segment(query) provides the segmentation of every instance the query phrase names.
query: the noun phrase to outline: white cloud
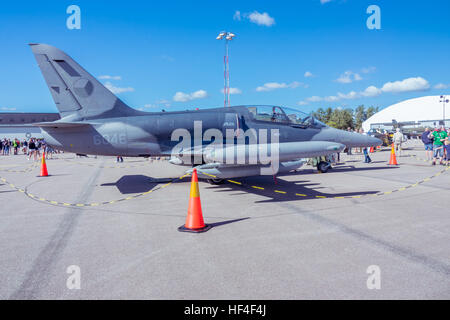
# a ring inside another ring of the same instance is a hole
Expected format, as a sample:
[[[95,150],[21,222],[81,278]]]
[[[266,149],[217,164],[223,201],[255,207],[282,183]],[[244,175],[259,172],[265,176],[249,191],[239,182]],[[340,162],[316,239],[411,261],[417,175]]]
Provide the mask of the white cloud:
[[[316,102],[323,101],[323,98],[322,98],[318,96],[313,96],[306,99],[306,100],[310,102]]]
[[[310,71],[306,71],[304,74],[304,77],[308,78],[309,77],[313,77],[313,75]]]
[[[446,84],[441,83],[437,84],[432,88],[437,89],[445,89],[450,88],[450,84]]]
[[[385,83],[381,89],[383,92],[398,93],[416,91],[422,91],[429,90],[430,86],[427,80],[426,80],[421,77],[416,77],[414,78],[408,78],[401,81],[389,82]]]
[[[295,81],[293,82],[288,84],[286,83],[282,83],[272,82],[266,83],[262,86],[257,87],[256,90],[258,92],[268,91],[272,91],[277,89],[288,88],[296,88],[300,86],[307,87],[305,84],[300,82]]]
[[[362,69],[361,72],[367,74],[367,73],[371,73],[376,71],[376,67],[370,66],[372,67],[367,67]]]
[[[18,109],[14,107],[0,107],[0,110],[3,111],[15,111]]]
[[[374,97],[379,95],[383,92],[382,91],[374,86],[370,86],[365,89],[365,90],[361,92],[361,95],[365,97]]]
[[[187,94],[182,92],[176,92],[175,96],[173,98],[174,101],[180,102],[184,102],[192,100],[192,99],[190,95],[191,94]]]
[[[171,106],[169,101],[165,99],[161,99],[154,103],[149,103],[140,108],[137,109],[143,111],[146,109],[157,109],[165,107],[167,108]]]
[[[352,71],[345,71],[344,73],[340,75],[340,76],[336,81],[340,83],[351,83],[354,81],[358,81],[362,80],[362,78],[359,74]]]
[[[420,77],[414,78],[408,78],[401,81],[389,82],[385,83],[382,88],[378,88],[372,85],[368,87],[364,90],[359,92],[353,91],[348,92],[350,93],[344,94],[339,92],[337,95],[323,97],[317,96],[313,96],[305,99],[305,101],[312,102],[319,102],[323,101],[330,102],[334,102],[342,100],[348,100],[361,98],[368,97],[375,97],[380,95],[383,93],[396,93],[418,91],[424,91],[430,88],[428,81]]]
[[[260,13],[257,11],[255,11],[248,15],[248,19],[253,23],[260,25],[268,26],[269,27],[276,23],[275,22],[274,18],[270,17],[268,13],[264,12],[265,13]]]
[[[105,80],[121,80],[121,76],[114,76],[106,75],[102,75],[98,77],[98,79]]]
[[[204,90],[199,90],[191,94],[192,99],[199,99],[206,98],[207,96],[207,92]]]
[[[103,85],[113,93],[115,94],[119,94],[125,92],[133,92],[135,89],[131,87],[127,87],[123,88],[114,86],[111,82],[107,82]]]
[[[360,95],[360,94],[354,91],[352,91],[346,94],[343,94],[339,92],[337,95],[337,96],[339,100],[346,99],[355,99],[361,96]]]
[[[233,20],[236,20],[241,21],[241,15],[240,11],[236,11],[234,15],[233,16]]]
[[[176,92],[176,93],[173,98],[174,101],[179,102],[185,102],[197,99],[202,99],[207,97],[207,92],[204,90],[199,90],[189,94],[182,92]]]
[[[229,90],[230,95],[237,94],[242,94],[242,90],[238,88],[236,88],[230,87]],[[221,89],[221,92],[224,93],[224,89]]]
[[[320,0],[320,3],[323,4],[333,1],[331,0]]]
[[[325,101],[330,102],[335,102],[341,100],[341,97],[337,96],[328,96],[324,98]],[[339,93],[338,95],[343,95]]]
[[[298,104],[299,105],[301,106],[309,104],[305,101],[299,101]]]

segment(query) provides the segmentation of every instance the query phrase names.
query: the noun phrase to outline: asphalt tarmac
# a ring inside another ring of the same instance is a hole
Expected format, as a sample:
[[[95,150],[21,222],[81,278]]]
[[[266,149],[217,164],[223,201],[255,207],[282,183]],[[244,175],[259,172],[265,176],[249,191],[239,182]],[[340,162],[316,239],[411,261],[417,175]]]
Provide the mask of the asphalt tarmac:
[[[60,154],[46,161],[50,177],[39,177],[39,163],[27,160],[24,155],[0,157],[0,299],[450,299],[450,171],[443,166],[433,166],[423,160],[426,156],[421,143],[411,141],[398,159],[399,166],[388,166],[390,149],[371,154],[373,162],[365,165],[362,155],[341,155],[341,162],[326,174],[319,174],[309,165],[296,172],[278,176],[239,178],[215,186],[200,180],[200,192],[205,222],[214,225],[207,233],[198,234],[177,232],[177,228],[184,224],[187,211],[190,183],[189,177],[181,178],[186,168],[172,165],[166,161],[126,158],[118,165],[113,157],[79,158],[72,154]]]

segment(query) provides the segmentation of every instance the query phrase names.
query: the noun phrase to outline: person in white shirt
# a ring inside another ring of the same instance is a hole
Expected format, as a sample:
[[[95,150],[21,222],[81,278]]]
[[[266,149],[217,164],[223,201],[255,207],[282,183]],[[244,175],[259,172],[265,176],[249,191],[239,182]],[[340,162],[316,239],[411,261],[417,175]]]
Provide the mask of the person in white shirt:
[[[402,149],[402,144],[404,141],[404,136],[402,132],[401,133],[400,128],[397,128],[395,133],[394,134],[393,139],[395,151],[400,156]]]

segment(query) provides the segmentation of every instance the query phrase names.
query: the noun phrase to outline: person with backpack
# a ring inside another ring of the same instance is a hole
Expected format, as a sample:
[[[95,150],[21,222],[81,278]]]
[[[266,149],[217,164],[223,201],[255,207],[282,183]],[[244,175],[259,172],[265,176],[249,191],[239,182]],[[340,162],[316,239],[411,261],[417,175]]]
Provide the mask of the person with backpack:
[[[34,160],[36,161],[37,156],[36,151],[36,145],[34,139],[32,138],[29,143],[28,146],[29,151],[29,155],[28,160],[30,160],[34,154]]]
[[[421,136],[421,139],[424,144],[427,157],[427,161],[431,161],[433,157],[433,136],[428,127],[427,127]]]

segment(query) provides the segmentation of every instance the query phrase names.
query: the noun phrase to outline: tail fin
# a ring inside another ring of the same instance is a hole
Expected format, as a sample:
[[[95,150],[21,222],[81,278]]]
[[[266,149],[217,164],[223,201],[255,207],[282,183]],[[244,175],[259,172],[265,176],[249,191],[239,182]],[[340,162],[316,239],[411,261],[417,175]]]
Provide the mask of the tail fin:
[[[114,117],[134,115],[137,111],[129,107],[118,98],[78,64],[69,56],[57,48],[44,44],[30,44],[32,50],[51,93],[54,101],[61,115],[61,118],[68,117],[75,120],[84,119],[93,119],[103,117]]]

